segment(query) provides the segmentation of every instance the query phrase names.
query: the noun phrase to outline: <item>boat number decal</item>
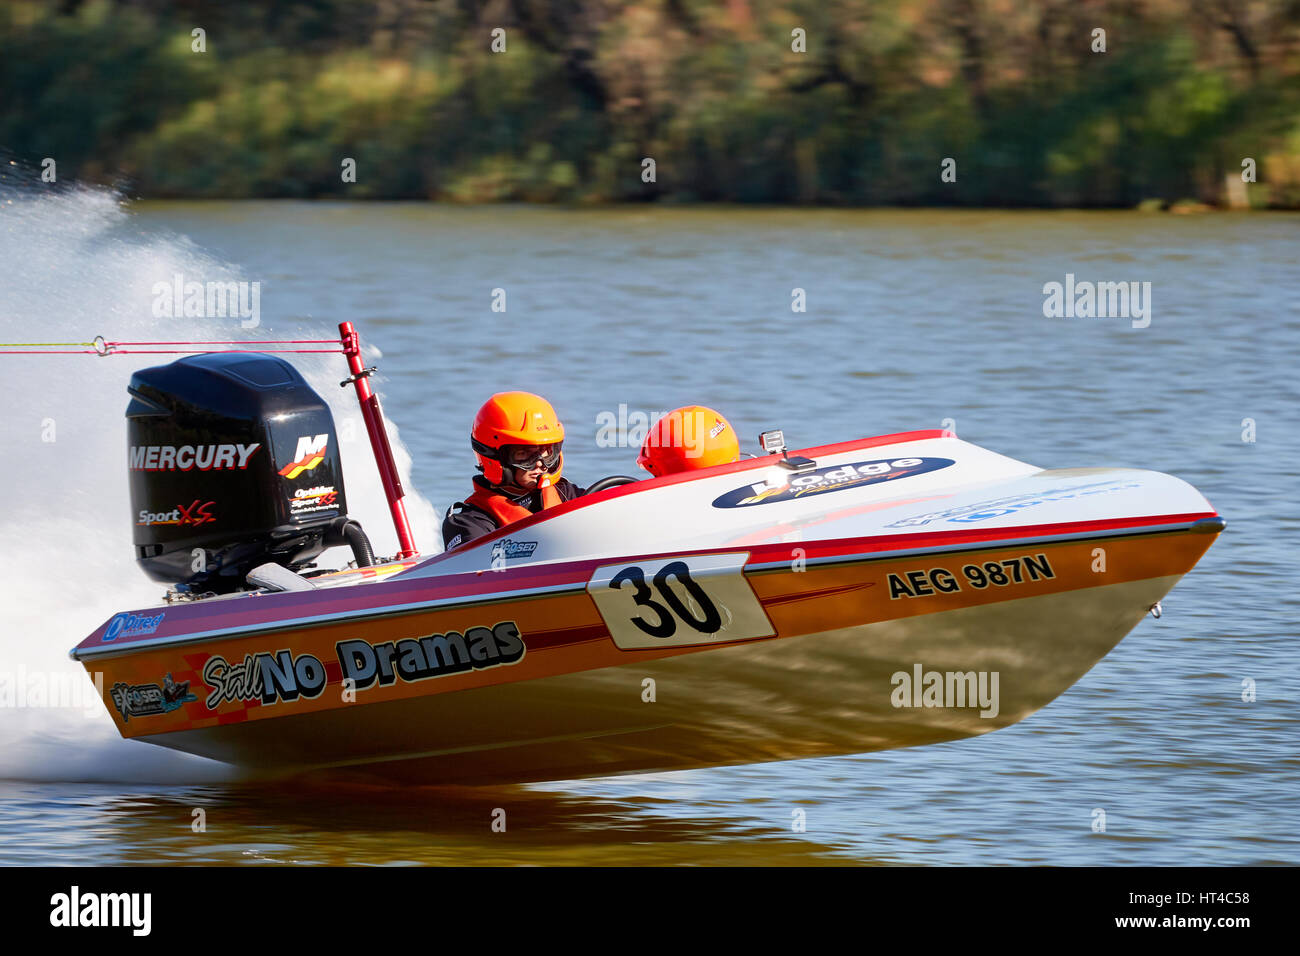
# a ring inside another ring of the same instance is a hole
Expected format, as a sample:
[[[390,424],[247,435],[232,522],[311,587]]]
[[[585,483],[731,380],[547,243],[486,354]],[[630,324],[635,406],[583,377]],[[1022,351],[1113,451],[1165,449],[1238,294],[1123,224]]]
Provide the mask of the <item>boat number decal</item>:
[[[717,633],[722,624],[720,614],[705,591],[690,577],[688,564],[679,560],[665,565],[655,574],[653,581],[658,592],[676,615],[695,630],[705,634]],[[632,623],[649,635],[660,638],[671,637],[676,629],[676,620],[668,610],[653,600],[644,579],[644,570],[639,566],[629,566],[622,571],[608,584],[612,588],[618,588],[630,581],[635,587],[633,599],[637,605],[653,610],[659,618],[656,624],[649,624],[641,616],[632,617]],[[697,619],[666,582],[670,575],[677,578],[702,611],[701,619]]]
[[[953,465],[955,460],[947,458],[918,458],[914,457],[856,462],[824,467],[799,475],[779,467],[773,467],[767,480],[732,490],[712,501],[713,508],[735,508],[793,500],[815,495],[870,485],[939,470]]]
[[[776,633],[742,572],[748,552],[727,554],[691,555],[598,567],[586,587],[619,649],[630,650],[721,643],[769,636]]]
[[[1033,556],[1025,556],[997,561],[965,564],[958,574],[941,567],[910,571],[904,574],[890,573],[888,577],[890,599],[911,598],[958,592],[967,587],[977,590],[1038,581],[1057,577],[1045,553]]]

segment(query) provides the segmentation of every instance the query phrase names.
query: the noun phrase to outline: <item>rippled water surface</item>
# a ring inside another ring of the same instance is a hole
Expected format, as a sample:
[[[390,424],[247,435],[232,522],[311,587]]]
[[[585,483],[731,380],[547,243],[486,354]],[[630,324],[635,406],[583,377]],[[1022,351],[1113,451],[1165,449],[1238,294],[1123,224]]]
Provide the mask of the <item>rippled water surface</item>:
[[[329,335],[347,318],[381,351],[379,388],[409,456],[419,543],[436,545],[436,513],[469,490],[468,422],[487,393],[514,386],[546,393],[567,423],[566,472],[581,482],[634,469],[635,449],[597,447],[597,414],[702,403],[722,409],[744,437],[779,425],[795,447],[952,423],[964,439],[1042,466],[1132,465],[1173,473],[1199,487],[1228,520],[1228,531],[1164,602],[1165,617],[1145,621],[1061,699],[1017,725],[973,740],[855,757],[482,790],[256,785],[146,745],[120,741],[103,713],[0,709],[0,860],[21,863],[886,863],[1215,864],[1300,862],[1296,547],[1300,349],[1300,216],[1175,216],[1128,213],[877,212],[632,209],[601,210],[255,203],[119,205],[93,194],[0,207],[0,253],[23,266],[0,279],[5,341],[242,337],[235,325],[151,319],[150,284],[178,272],[262,281],[262,335]],[[0,669],[49,666],[116,608],[150,603],[158,590],[131,566],[122,444],[125,377],[145,359],[73,357],[22,362],[8,431],[18,456],[0,488],[8,498]],[[1152,322],[1143,329],[1124,319],[1045,319],[1043,284],[1081,280],[1151,282]],[[348,498],[383,552],[393,550],[377,485],[348,460]],[[337,359],[303,360],[322,393],[343,376]],[[41,442],[42,421],[58,422],[59,441]],[[791,312],[793,289],[806,291],[807,312]],[[490,311],[494,288],[505,290],[507,312]],[[497,808],[506,811],[506,833],[490,829]],[[1095,809],[1105,810],[1106,832],[1092,832]],[[192,830],[195,809],[205,812],[206,832]],[[1258,699],[1241,700],[1247,678]]]

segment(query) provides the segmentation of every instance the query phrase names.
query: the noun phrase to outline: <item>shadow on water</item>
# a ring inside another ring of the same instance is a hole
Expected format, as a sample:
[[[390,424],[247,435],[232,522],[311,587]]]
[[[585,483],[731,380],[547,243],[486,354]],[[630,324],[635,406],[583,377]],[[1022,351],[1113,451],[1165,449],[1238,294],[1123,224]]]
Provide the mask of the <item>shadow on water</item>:
[[[47,789],[15,782],[0,785],[0,829],[19,828],[30,838],[0,850],[0,863],[167,865],[307,864],[328,865],[844,865],[847,861],[830,847],[789,833],[718,818],[682,818],[678,802],[660,798],[604,799],[520,786],[476,788],[426,787],[393,788],[360,784],[277,784],[193,787],[165,791],[92,785],[65,787],[53,799]],[[493,831],[493,819],[504,820],[504,832]],[[206,829],[194,832],[200,809]]]

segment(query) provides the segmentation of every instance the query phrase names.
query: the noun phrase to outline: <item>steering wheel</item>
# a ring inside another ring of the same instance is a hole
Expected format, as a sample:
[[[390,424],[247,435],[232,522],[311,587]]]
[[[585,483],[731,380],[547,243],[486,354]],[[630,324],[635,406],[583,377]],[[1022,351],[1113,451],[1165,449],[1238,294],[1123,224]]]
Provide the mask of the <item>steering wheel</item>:
[[[588,495],[614,487],[625,484],[636,482],[637,478],[624,475],[614,475],[600,479],[587,488],[586,493]]]

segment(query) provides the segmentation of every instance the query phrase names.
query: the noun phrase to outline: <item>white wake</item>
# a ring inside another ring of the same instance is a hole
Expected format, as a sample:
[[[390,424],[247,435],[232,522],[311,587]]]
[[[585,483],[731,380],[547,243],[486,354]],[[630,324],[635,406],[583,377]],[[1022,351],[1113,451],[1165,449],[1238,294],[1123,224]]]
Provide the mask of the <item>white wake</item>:
[[[0,356],[6,395],[4,422],[5,467],[0,468],[0,590],[0,779],[202,783],[232,776],[225,766],[119,737],[103,706],[89,694],[70,696],[73,683],[87,691],[91,681],[66,652],[116,611],[158,604],[164,588],[135,568],[126,460],[126,384],[135,369],[171,361],[178,355]],[[289,339],[337,337],[336,321],[278,322],[265,296],[260,329],[242,329],[239,319],[154,318],[152,286],[180,274],[198,281],[240,281],[239,267],[213,258],[183,236],[141,230],[127,204],[105,189],[71,189],[52,194],[10,182],[0,181],[0,342],[88,342],[98,335],[116,341]],[[332,408],[341,440],[349,512],[365,526],[378,556],[396,553],[396,538],[353,392],[337,387],[347,372],[341,355],[286,355]],[[417,542],[439,541],[437,514],[410,486],[410,456],[390,422],[389,429]],[[340,548],[325,554],[324,565],[341,566],[350,555]]]

